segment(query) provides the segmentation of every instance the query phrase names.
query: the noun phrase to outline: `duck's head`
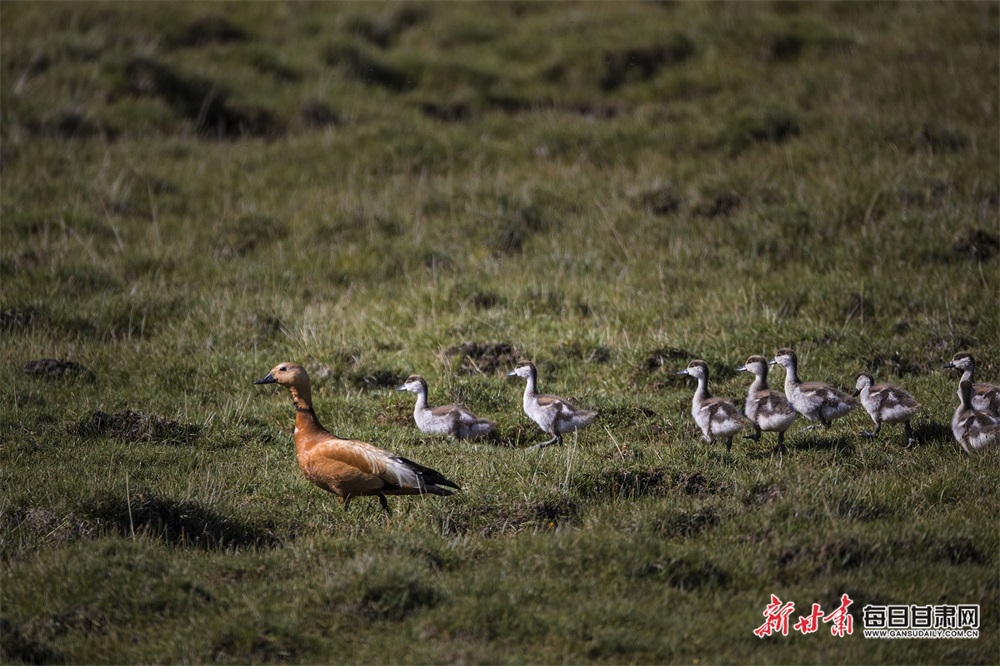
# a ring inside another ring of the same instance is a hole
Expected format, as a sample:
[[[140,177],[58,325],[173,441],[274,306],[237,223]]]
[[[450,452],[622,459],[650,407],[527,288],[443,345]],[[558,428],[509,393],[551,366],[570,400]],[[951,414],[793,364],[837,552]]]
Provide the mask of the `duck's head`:
[[[536,369],[533,363],[522,359],[515,367],[513,371],[507,373],[507,376],[518,376],[526,379],[535,375],[536,373]]]
[[[256,384],[266,384],[275,383],[288,388],[295,387],[300,388],[304,386],[308,388],[309,382],[309,377],[307,372],[300,364],[292,362],[286,362],[276,366],[264,377],[254,382]]]
[[[853,394],[856,398],[865,388],[869,388],[874,384],[872,376],[866,373],[862,373],[858,375],[856,382],[856,389]]]
[[[745,371],[750,372],[756,375],[766,375],[768,366],[768,361],[763,356],[755,355],[749,357],[744,365],[743,365],[735,369],[738,371]]]
[[[775,353],[775,357],[769,362],[769,365],[773,365],[778,364],[787,369],[796,365],[797,361],[795,352],[789,348],[781,348]]]
[[[975,362],[972,356],[966,352],[959,352],[954,355],[953,360],[942,366],[945,368],[954,368],[963,371],[974,371]]]
[[[703,379],[707,380],[709,373],[708,364],[702,360],[697,359],[690,362],[687,368],[678,372],[677,374],[691,376],[699,380]]]
[[[422,391],[427,392],[427,383],[421,376],[414,374],[408,377],[405,381],[404,384],[396,389],[398,391],[408,391],[418,393]]]

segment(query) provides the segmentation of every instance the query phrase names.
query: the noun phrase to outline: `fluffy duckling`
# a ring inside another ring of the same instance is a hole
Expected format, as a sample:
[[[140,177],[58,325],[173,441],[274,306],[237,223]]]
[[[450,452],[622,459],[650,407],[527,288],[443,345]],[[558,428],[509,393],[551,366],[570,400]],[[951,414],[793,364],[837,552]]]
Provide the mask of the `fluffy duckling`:
[[[471,439],[489,435],[495,429],[495,422],[487,419],[478,418],[466,409],[454,404],[440,406],[432,408],[427,405],[428,384],[420,375],[411,375],[396,391],[407,391],[418,394],[413,414],[415,423],[422,433],[450,435],[458,439]]]
[[[778,364],[785,368],[785,395],[796,411],[812,421],[817,421],[828,428],[832,420],[844,416],[858,405],[857,400],[832,386],[819,382],[802,382],[797,373],[797,358],[793,350],[783,347],[777,351],[774,359],[769,362],[770,365]]]
[[[732,438],[741,431],[747,423],[747,419],[731,402],[712,396],[708,389],[709,368],[703,360],[693,360],[686,369],[677,373],[694,377],[698,382],[692,402],[692,416],[703,433],[703,439],[711,444],[718,438],[725,438],[727,451],[731,451]]]
[[[1000,386],[990,384],[974,382],[975,360],[968,352],[958,352],[951,361],[942,367],[947,368],[954,368],[962,371],[960,381],[968,381],[973,383],[971,404],[974,409],[994,417],[1000,417]]]
[[[973,383],[967,379],[960,382],[958,393],[960,403],[954,414],[952,422],[952,431],[957,441],[965,452],[969,453],[987,446],[1000,444],[1000,421],[982,412],[975,410],[972,404],[973,390]]]
[[[340,497],[346,509],[354,496],[377,496],[384,511],[391,514],[385,495],[433,494],[446,496],[454,493],[444,487],[459,489],[457,485],[436,471],[390,453],[369,443],[342,439],[332,434],[321,425],[312,406],[310,380],[306,370],[298,363],[283,363],[274,367],[268,375],[254,382],[258,384],[276,383],[290,389],[296,412],[294,439],[299,465],[306,478],[314,484]]]
[[[762,431],[777,432],[778,436],[776,451],[784,451],[784,435],[798,415],[782,391],[770,389],[767,382],[768,362],[764,357],[755,355],[748,358],[745,364],[737,368],[737,371],[748,371],[756,376],[749,388],[744,413],[753,424],[755,432],[751,439],[759,440]]]
[[[562,444],[562,434],[579,430],[591,424],[597,416],[597,411],[579,409],[563,398],[550,395],[541,395],[537,393],[537,370],[533,363],[521,360],[507,376],[518,376],[527,380],[523,400],[523,408],[526,415],[540,426],[542,430],[553,437],[549,440],[536,445],[532,448],[543,448],[552,444]]]
[[[898,386],[883,384],[873,385],[873,378],[868,374],[862,373],[857,376],[855,397],[860,396],[861,403],[872,419],[876,426],[874,430],[862,432],[862,436],[873,438],[878,435],[883,423],[903,423],[906,437],[905,447],[911,446],[915,441],[912,435],[910,421],[919,409],[920,405],[913,397]]]

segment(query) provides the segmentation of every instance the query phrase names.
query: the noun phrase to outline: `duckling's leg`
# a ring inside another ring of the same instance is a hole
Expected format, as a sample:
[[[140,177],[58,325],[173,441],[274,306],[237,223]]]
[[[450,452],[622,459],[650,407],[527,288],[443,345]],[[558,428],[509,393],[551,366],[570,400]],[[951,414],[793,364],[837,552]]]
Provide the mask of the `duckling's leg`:
[[[727,452],[731,452],[732,443],[733,439],[732,437],[728,437],[726,440],[726,448]]]
[[[560,433],[556,433],[553,438],[545,442],[538,444],[530,448],[537,449],[541,449],[553,444],[562,444],[562,438]]]
[[[748,435],[744,435],[746,438],[756,442],[759,441],[762,435],[762,431],[757,423],[753,423],[753,428],[754,430],[752,434]]]
[[[915,443],[915,439],[912,435],[911,425],[909,421],[905,421],[904,426],[906,439],[906,443],[904,444],[904,448],[909,448]]]
[[[780,453],[785,453],[784,440],[784,432],[779,430],[778,435],[778,440],[777,445],[774,451]]]
[[[877,427],[872,431],[864,431],[860,434],[864,437],[871,438],[876,438],[880,430],[883,423],[879,420],[875,422]]]

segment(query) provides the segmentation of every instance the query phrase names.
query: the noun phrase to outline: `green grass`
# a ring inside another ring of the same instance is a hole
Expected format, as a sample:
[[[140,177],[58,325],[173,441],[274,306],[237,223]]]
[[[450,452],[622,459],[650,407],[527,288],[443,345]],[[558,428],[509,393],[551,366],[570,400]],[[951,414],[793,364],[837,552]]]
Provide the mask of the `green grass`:
[[[0,10],[0,348],[8,380],[0,389],[0,641],[4,662],[524,662],[995,663],[1000,643],[998,451],[965,457],[949,432],[957,378],[940,368],[959,349],[974,353],[981,381],[1000,377],[1000,75],[996,3],[4,3]],[[733,368],[785,345],[797,349],[803,377],[850,388],[861,370],[901,385],[922,402],[913,450],[900,449],[901,428],[887,426],[875,443],[860,437],[868,416],[857,412],[823,432],[792,426],[786,456],[772,456],[773,439],[704,445],[689,415],[692,384],[675,373],[695,357],[709,362],[714,393],[741,402],[749,380]],[[357,500],[349,511],[301,477],[291,443],[293,412],[286,392],[252,385],[279,361],[307,366],[320,419],[337,434],[368,440],[444,472],[464,489],[451,498],[393,498],[388,521],[373,501]],[[982,607],[979,640],[865,640],[860,632],[864,604],[969,604]],[[503,376],[522,357],[537,362],[542,388],[602,412],[595,424],[555,449],[526,450],[544,436],[520,411],[521,382]],[[469,445],[422,436],[411,423],[412,396],[391,391],[413,371],[427,377],[433,404],[459,400],[499,423],[497,441]],[[854,601],[855,635],[753,636],[772,593],[797,604],[793,620],[817,603],[832,611],[846,592]]]

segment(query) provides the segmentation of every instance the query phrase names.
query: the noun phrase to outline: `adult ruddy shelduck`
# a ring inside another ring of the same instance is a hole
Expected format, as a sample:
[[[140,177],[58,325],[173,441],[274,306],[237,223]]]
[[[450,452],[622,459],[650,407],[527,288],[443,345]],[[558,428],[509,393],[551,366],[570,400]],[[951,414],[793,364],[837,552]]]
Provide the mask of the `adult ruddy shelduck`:
[[[383,509],[391,514],[385,495],[413,495],[418,494],[453,495],[446,487],[456,489],[460,487],[436,471],[365,442],[342,439],[332,434],[321,425],[312,406],[310,380],[307,372],[300,364],[288,362],[275,366],[268,375],[254,382],[258,384],[276,383],[289,389],[296,409],[294,440],[299,465],[306,478],[314,484],[340,497],[346,509],[352,498],[360,496],[377,496]]]

